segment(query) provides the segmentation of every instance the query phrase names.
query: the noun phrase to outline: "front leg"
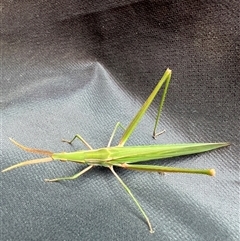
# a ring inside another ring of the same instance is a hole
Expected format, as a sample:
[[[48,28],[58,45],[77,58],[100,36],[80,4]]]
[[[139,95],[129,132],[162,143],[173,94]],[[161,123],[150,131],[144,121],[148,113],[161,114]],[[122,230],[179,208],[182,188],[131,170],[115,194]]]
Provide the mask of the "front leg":
[[[72,176],[67,177],[63,177],[51,179],[44,179],[44,181],[49,182],[54,182],[64,180],[72,180],[77,178],[89,170],[94,166],[92,165],[91,165],[87,167],[78,173]]]
[[[77,138],[85,145],[91,150],[94,149],[89,145],[91,144],[87,144],[89,143],[83,139],[85,138],[81,137],[78,133],[77,135],[75,135],[71,141],[65,140],[66,139],[62,139],[63,142],[68,142],[66,143],[72,144],[73,141]]]

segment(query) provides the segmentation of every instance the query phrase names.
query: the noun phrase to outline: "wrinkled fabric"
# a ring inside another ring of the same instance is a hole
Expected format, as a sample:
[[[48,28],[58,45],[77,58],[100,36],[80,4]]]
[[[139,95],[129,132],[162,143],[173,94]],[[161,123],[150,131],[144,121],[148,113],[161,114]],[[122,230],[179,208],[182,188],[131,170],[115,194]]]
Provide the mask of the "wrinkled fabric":
[[[151,162],[151,164],[199,168],[216,168],[216,178],[200,175],[174,174],[161,175],[154,173],[128,171],[117,168],[116,171],[131,190],[148,215],[154,229],[154,234],[149,233],[147,224],[135,204],[109,170],[102,167],[96,167],[75,180],[55,183],[45,183],[42,179],[74,175],[84,167],[73,163],[54,162],[24,167],[1,174],[1,211],[0,240],[145,240],[211,240],[225,241],[239,240],[239,198],[240,102],[239,65],[240,48],[239,27],[239,1],[102,1],[98,3],[94,1],[2,1],[1,51],[1,89],[2,93],[1,124],[1,170],[16,163],[40,157],[18,149],[9,141],[8,136],[27,146],[58,152],[78,150],[87,148],[77,139],[72,146],[62,142],[61,138],[70,139],[78,133],[94,148],[105,147],[118,120],[126,127],[155,86],[167,67],[173,70],[173,74],[158,129],[167,131],[156,140],[151,138],[158,102],[155,101],[125,145],[149,145],[165,143],[202,142],[231,142],[231,146],[204,154]],[[113,141],[113,145],[117,144],[123,132],[119,129]]]

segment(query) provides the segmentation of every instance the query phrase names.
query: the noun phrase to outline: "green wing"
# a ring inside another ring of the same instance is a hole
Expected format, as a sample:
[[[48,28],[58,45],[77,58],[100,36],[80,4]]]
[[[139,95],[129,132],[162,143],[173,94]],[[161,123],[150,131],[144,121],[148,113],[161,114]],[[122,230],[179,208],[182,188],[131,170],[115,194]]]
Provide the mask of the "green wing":
[[[158,145],[142,146],[112,147],[108,149],[109,157],[108,159],[112,159],[107,163],[112,164],[134,163],[141,162],[151,160],[161,159],[180,156],[186,155],[195,154],[208,151],[223,147],[229,145],[229,143],[188,143],[184,144],[176,144]]]

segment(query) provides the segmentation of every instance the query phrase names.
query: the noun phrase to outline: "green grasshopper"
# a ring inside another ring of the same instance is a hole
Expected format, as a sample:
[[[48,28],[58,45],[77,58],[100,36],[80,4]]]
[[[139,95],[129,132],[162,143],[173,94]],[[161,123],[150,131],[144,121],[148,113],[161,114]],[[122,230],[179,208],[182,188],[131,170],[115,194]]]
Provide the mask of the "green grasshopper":
[[[124,145],[132,133],[142,117],[163,85],[165,85],[162,97],[159,106],[153,132],[153,138],[155,138],[163,132],[157,133],[156,130],[162,110],[171,77],[171,70],[167,69],[162,77],[148,98],[130,123],[126,129],[118,122],[113,131],[108,144],[107,147],[97,149],[93,149],[80,135],[75,135],[71,141],[63,140],[62,141],[72,144],[75,139],[78,139],[86,145],[89,150],[84,150],[69,152],[54,153],[50,151],[30,148],[22,145],[10,138],[13,143],[20,148],[28,152],[41,154],[47,156],[44,158],[25,161],[14,165],[1,171],[5,172],[15,168],[27,165],[48,162],[56,160],[73,162],[83,164],[87,164],[88,166],[75,175],[68,177],[63,177],[51,179],[45,179],[45,181],[52,182],[66,180],[72,180],[82,175],[95,166],[101,166],[109,168],[131,197],[144,217],[148,225],[150,232],[153,233],[153,229],[149,219],[145,212],[130,190],[114,170],[114,167],[120,167],[125,169],[163,173],[168,172],[203,174],[214,176],[216,171],[213,169],[192,169],[172,167],[149,165],[143,165],[138,163],[151,160],[161,159],[180,156],[199,153],[208,151],[230,145],[226,142],[218,143],[198,143],[176,144],[155,145],[143,146],[130,146],[124,147]],[[124,132],[117,146],[111,146],[111,143],[116,131],[119,127],[123,128]]]

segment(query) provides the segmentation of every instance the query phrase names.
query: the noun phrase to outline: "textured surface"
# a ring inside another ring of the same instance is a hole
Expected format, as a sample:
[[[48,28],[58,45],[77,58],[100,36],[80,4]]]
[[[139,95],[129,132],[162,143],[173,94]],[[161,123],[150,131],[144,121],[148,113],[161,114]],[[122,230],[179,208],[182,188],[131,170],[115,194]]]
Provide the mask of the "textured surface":
[[[240,77],[239,1],[120,1],[102,1],[100,5],[94,1],[3,1],[1,38],[2,74],[1,84],[2,98],[1,169],[23,160],[31,159],[35,156],[17,149],[7,138],[12,137],[21,143],[33,147],[47,149],[57,152],[84,148],[77,141],[72,147],[60,142],[61,138],[70,138],[78,132],[94,147],[106,146],[115,122],[120,121],[126,126],[168,66],[174,71],[159,129],[167,129],[166,133],[154,141],[150,136],[153,126],[157,100],[127,143],[131,145],[185,142],[201,142],[230,141],[232,146],[209,153],[185,158],[152,162],[184,167],[215,168],[217,173],[216,177],[173,174],[164,176],[156,174],[116,170],[129,186],[149,216],[156,232],[150,235],[146,224],[134,204],[108,169],[95,168],[77,180],[58,183],[44,183],[43,179],[71,175],[82,167],[69,163],[51,163],[20,168],[0,175],[1,185],[1,211],[0,240],[134,240],[239,240],[239,203]],[[120,134],[115,139],[116,144]]]

